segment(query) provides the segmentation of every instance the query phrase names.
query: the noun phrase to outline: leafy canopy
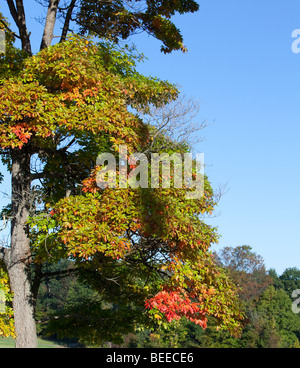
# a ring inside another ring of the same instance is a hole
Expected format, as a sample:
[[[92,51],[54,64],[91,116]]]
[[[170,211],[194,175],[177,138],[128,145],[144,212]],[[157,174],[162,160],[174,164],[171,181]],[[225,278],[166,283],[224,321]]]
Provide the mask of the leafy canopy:
[[[164,43],[161,49],[164,53],[169,53],[174,50],[179,50],[186,51],[180,31],[171,20],[171,17],[177,13],[182,14],[199,11],[199,4],[193,0],[172,0],[152,1],[154,0],[142,1],[128,1],[116,0],[107,2],[94,0],[85,0],[81,2],[76,20],[80,27],[82,33],[88,32],[117,41],[119,38],[126,39],[131,35],[138,32],[145,31]]]
[[[107,149],[116,154],[120,144],[126,144],[129,152],[146,150],[151,138],[151,129],[134,113],[134,109],[151,105],[159,106],[170,101],[178,96],[178,90],[170,83],[142,76],[135,69],[135,58],[129,49],[120,50],[105,42],[95,43],[88,38],[75,36],[62,43],[44,49],[35,56],[23,58],[19,69],[10,75],[1,74],[0,99],[1,132],[0,145],[4,154],[18,150],[27,151],[37,155],[42,164],[40,170],[35,177],[42,180],[41,190],[45,206],[32,212],[31,221],[31,245],[36,265],[65,258],[73,258],[77,266],[93,275],[93,286],[105,294],[107,300],[125,305],[134,305],[136,313],[161,323],[177,320],[184,316],[205,328],[208,315],[216,317],[220,326],[235,334],[239,333],[241,325],[241,316],[234,286],[221,268],[216,265],[209,250],[211,244],[218,241],[216,230],[205,224],[201,216],[212,211],[215,205],[210,183],[204,178],[204,196],[194,200],[186,200],[187,188],[103,190],[96,186],[95,179],[98,168],[94,165],[95,154]],[[71,196],[66,196],[65,187],[71,188]],[[60,162],[57,171],[54,162]],[[2,58],[1,63],[7,63],[6,59]],[[64,180],[56,180],[64,175]]]

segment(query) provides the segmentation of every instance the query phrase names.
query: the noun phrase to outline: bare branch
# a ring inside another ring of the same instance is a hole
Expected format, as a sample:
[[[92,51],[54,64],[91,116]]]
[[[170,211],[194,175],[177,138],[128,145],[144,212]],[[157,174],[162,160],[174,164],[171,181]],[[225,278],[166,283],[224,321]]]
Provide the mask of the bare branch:
[[[197,117],[200,110],[200,104],[191,99],[190,99],[183,96],[178,99],[166,105],[158,107],[153,106],[153,107],[144,111],[140,109],[139,113],[144,121],[155,129],[152,135],[152,144],[147,148],[147,152],[151,152],[154,149],[164,149],[177,146],[179,147],[185,145],[191,147],[204,139],[195,134],[206,127],[207,125],[206,121],[197,122]]]
[[[5,218],[7,217],[5,215],[3,218],[3,223],[4,223],[2,227],[0,227],[0,231],[2,231],[6,229],[8,225],[9,221],[10,220]]]
[[[76,2],[76,0],[72,0],[68,8],[68,9],[65,20],[61,37],[60,42],[62,42],[66,40],[67,34],[69,30],[70,23],[72,15]]]

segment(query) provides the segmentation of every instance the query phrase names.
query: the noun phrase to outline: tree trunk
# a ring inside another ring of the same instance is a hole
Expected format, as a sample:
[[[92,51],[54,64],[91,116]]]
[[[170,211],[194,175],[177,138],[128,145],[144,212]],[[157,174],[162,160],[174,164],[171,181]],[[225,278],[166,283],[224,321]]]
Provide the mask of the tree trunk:
[[[49,3],[48,9],[45,26],[40,49],[42,49],[41,50],[50,46],[53,38],[53,33],[56,20],[57,13],[59,2],[59,0],[50,0]]]
[[[9,277],[12,291],[14,295],[13,304],[16,335],[16,348],[36,348],[37,344],[36,327],[34,315],[35,307],[35,301],[32,295],[31,284],[30,264],[31,260],[30,246],[28,230],[26,223],[28,219],[30,207],[30,188],[31,184],[30,169],[30,153],[24,148],[21,150],[15,150],[12,155],[12,213],[11,236],[11,247],[8,268]]]

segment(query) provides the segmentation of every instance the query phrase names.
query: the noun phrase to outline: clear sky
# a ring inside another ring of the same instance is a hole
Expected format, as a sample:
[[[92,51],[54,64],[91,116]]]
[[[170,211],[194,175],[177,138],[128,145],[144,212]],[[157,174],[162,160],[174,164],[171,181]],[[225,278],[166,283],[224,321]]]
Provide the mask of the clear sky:
[[[176,23],[182,32],[189,51],[186,55],[178,52],[167,55],[160,53],[160,43],[144,34],[131,39],[148,58],[138,69],[145,74],[159,77],[180,85],[182,92],[200,101],[202,106],[199,120],[208,120],[209,126],[201,133],[206,140],[193,149],[205,153],[206,170],[213,187],[226,184],[228,191],[222,198],[217,209],[218,216],[206,221],[217,227],[222,237],[217,249],[224,246],[250,245],[254,251],[263,257],[267,268],[275,268],[280,275],[288,267],[300,267],[300,112],[300,54],[292,53],[292,32],[300,27],[300,0],[251,0],[240,1],[234,0],[199,0],[200,9],[198,13],[175,17]],[[36,51],[39,47],[42,26],[33,19],[40,7],[33,0],[25,0],[30,21],[30,28]],[[3,0],[1,10],[7,15],[6,7]],[[3,188],[9,189],[8,178]]]

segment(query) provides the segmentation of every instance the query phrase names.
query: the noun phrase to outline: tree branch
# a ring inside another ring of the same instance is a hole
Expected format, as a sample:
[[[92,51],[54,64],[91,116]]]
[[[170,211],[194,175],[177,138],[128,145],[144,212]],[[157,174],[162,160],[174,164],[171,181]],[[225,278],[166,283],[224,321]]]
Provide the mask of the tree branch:
[[[15,21],[19,29],[20,37],[22,45],[22,49],[26,51],[29,55],[33,55],[32,54],[30,39],[30,35],[27,30],[26,23],[25,12],[23,2],[23,0],[16,0],[16,8],[12,0],[7,0],[10,10],[11,14]]]
[[[41,274],[42,278],[46,278],[61,277],[66,277],[70,276],[75,273],[78,272],[78,269],[74,268],[69,268],[71,269],[55,271],[51,272],[44,272]]]
[[[3,24],[3,25],[8,32],[15,37],[20,39],[20,36],[14,33],[3,20],[0,19],[1,24]]]
[[[14,4],[13,0],[7,0],[7,3],[9,7],[10,12],[17,26],[19,27],[18,20],[18,14]]]
[[[60,42],[64,42],[66,39],[67,34],[69,30],[70,23],[72,14],[76,3],[76,0],[72,0],[68,8],[68,9],[65,20],[61,37]]]

